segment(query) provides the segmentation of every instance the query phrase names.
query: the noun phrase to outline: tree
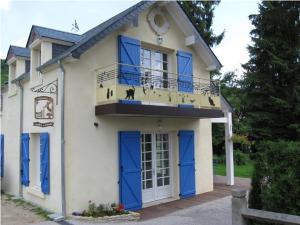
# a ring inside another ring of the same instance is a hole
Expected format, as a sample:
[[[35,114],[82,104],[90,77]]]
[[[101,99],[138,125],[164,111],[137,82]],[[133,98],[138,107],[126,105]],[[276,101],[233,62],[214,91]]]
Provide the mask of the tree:
[[[254,173],[252,177],[252,187],[249,200],[249,206],[252,208],[262,209],[270,211],[300,215],[300,202],[294,199],[299,199],[300,191],[300,141],[300,56],[299,52],[300,48],[300,2],[292,1],[287,2],[279,1],[263,1],[259,6],[259,13],[249,17],[255,28],[250,32],[253,44],[248,48],[250,57],[249,62],[244,65],[246,71],[242,85],[244,92],[243,104],[245,105],[245,115],[251,127],[250,132],[255,140],[256,157]]]
[[[285,2],[281,1],[272,2],[270,1],[263,1],[259,6],[259,14],[248,16],[255,28],[250,32],[253,45],[248,47],[250,59],[244,66],[246,72],[244,76],[243,86],[245,93],[244,103],[246,115],[251,125],[251,133],[255,140],[272,139],[278,139],[295,140],[300,139],[300,40],[300,21],[299,16],[300,6],[300,2],[294,1]]]
[[[6,60],[2,60],[1,58],[1,86],[5,84],[5,82],[9,81],[8,80],[8,66],[5,61]]]
[[[220,34],[219,35],[215,35],[212,29],[212,27],[214,15],[215,6],[216,6],[221,2],[219,1],[179,1],[180,4],[183,9],[196,28],[200,34],[201,36],[208,45],[208,46],[212,47],[219,44],[222,40],[224,37],[224,31]]]

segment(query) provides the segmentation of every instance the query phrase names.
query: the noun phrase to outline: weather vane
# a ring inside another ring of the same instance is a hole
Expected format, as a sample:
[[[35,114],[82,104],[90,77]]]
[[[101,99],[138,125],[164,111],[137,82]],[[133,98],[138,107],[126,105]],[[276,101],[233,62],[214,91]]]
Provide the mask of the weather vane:
[[[79,31],[79,27],[77,23],[76,18],[74,24],[72,24],[72,28],[71,31],[78,32]]]

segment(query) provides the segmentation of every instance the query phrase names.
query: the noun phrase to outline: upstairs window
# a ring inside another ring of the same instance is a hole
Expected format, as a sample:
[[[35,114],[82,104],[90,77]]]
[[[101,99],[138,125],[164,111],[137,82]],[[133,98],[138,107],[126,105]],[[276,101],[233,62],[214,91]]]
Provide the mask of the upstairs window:
[[[168,56],[166,53],[156,50],[154,50],[143,48],[141,50],[141,69],[143,80],[143,85],[150,88],[167,88],[169,87],[168,76]]]

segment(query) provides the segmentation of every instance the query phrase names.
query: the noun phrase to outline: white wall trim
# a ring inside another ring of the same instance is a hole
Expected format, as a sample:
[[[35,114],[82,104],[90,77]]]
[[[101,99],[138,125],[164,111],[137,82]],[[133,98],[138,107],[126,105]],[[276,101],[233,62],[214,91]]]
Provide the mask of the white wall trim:
[[[211,119],[211,122],[214,123],[228,123],[228,121],[227,117],[224,117],[220,118],[215,118]]]

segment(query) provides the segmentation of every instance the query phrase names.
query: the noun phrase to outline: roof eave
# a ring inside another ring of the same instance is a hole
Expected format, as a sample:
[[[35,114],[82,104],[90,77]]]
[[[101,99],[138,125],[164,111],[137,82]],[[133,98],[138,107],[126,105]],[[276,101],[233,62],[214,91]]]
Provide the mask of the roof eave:
[[[28,72],[26,72],[22,74],[10,82],[14,84],[20,81],[29,81],[30,79],[30,73]]]

